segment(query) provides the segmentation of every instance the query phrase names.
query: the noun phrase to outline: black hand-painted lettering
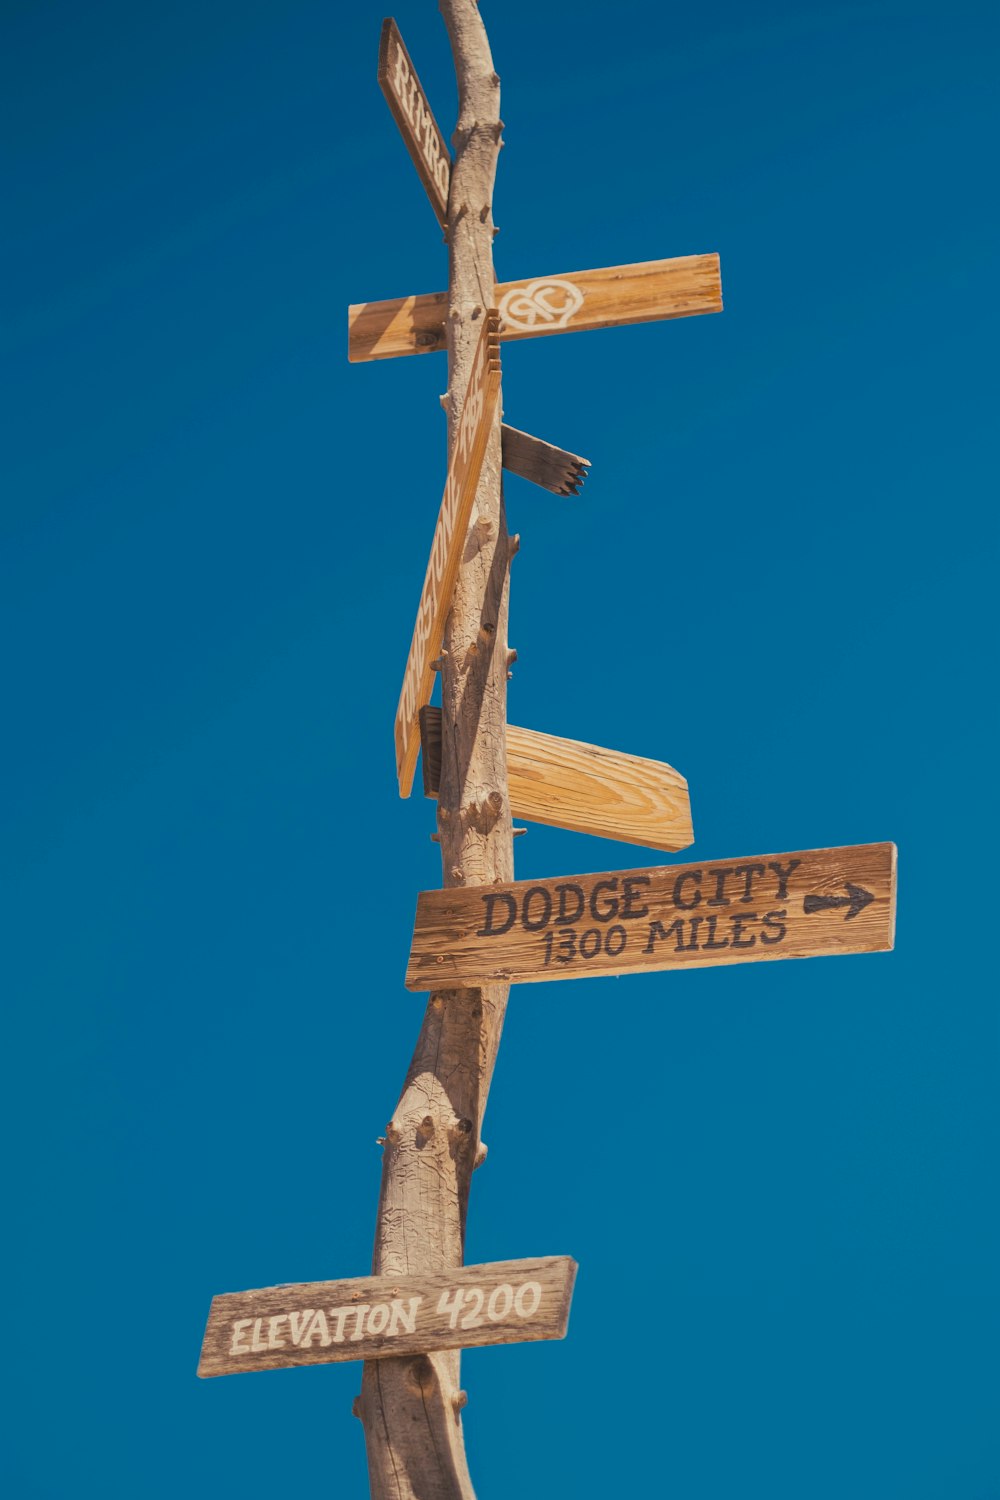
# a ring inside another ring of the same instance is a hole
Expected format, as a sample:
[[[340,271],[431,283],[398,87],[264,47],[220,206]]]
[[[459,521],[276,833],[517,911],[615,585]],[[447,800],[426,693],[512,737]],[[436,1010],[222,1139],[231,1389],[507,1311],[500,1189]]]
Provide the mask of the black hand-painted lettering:
[[[745,903],[752,902],[752,883],[755,876],[764,876],[766,867],[760,863],[753,863],[735,867],[733,873],[736,877],[745,876],[744,892],[739,899]]]
[[[563,883],[555,886],[555,890],[558,894],[558,908],[555,919],[559,924],[568,925],[577,921],[582,917],[585,907],[585,895],[582,887],[573,883]],[[575,895],[577,903],[575,910],[571,912],[566,910],[567,898],[570,892]]]
[[[762,945],[775,945],[783,941],[786,935],[787,929],[784,919],[787,915],[786,909],[768,912],[763,919],[763,925],[764,929],[777,928],[776,936],[769,936],[767,931],[762,931],[760,935]]]
[[[579,939],[579,955],[585,959],[595,958],[600,952],[602,945],[602,930],[598,928],[592,928],[585,931]]]
[[[595,920],[604,922],[613,920],[618,914],[619,908],[619,900],[617,895],[610,899],[604,908],[598,909],[597,902],[598,894],[603,891],[616,891],[618,887],[618,876],[607,880],[597,881],[592,889],[589,902],[590,913]]]
[[[872,893],[849,882],[844,882],[848,895],[843,897],[806,895],[803,901],[803,912],[808,915],[822,910],[843,907],[851,908],[845,913],[845,922],[854,919],[869,903],[875,899]]]
[[[720,942],[716,941],[716,926],[719,919],[715,914],[706,918],[706,924],[709,930],[709,934],[706,940],[702,945],[703,950],[717,950],[726,948],[730,946],[729,938],[726,938]]]
[[[523,927],[528,931],[539,931],[546,927],[551,919],[552,909],[552,899],[551,894],[545,886],[537,886],[531,888],[525,895],[523,901],[521,919]],[[541,897],[541,913],[532,919],[530,912],[531,901],[537,897]]]
[[[675,880],[673,888],[673,903],[677,908],[685,910],[692,909],[698,905],[702,898],[700,889],[696,890],[693,900],[687,901],[682,898],[682,890],[685,881],[692,881],[695,885],[700,887],[702,872],[698,870],[681,873]]]
[[[488,892],[481,897],[487,906],[485,926],[477,931],[477,936],[491,936],[500,935],[509,931],[514,924],[516,918],[517,906],[516,899],[508,893],[502,892]],[[506,902],[507,916],[503,921],[503,925],[494,925],[493,919],[495,907],[498,902]]]
[[[647,905],[638,906],[632,905],[637,898],[635,887],[650,885],[650,877],[640,876],[623,877],[622,886],[622,902],[620,914],[623,920],[645,917],[649,909]]]
[[[727,906],[731,904],[729,898],[724,895],[725,882],[728,876],[734,873],[733,868],[714,869],[710,873],[715,877],[716,883],[715,896],[711,899],[707,900],[706,904],[710,906]]]
[[[770,861],[768,868],[778,876],[778,889],[776,899],[785,902],[788,898],[788,879],[791,874],[802,862],[794,858],[785,869],[778,861]]]
[[[568,963],[575,957],[577,949],[576,933],[571,927],[559,930],[561,939],[556,956],[557,962]]]
[[[757,913],[740,913],[733,916],[732,948],[751,948],[756,944],[757,934],[751,933],[746,940],[742,940],[743,930],[744,925],[757,920]]]

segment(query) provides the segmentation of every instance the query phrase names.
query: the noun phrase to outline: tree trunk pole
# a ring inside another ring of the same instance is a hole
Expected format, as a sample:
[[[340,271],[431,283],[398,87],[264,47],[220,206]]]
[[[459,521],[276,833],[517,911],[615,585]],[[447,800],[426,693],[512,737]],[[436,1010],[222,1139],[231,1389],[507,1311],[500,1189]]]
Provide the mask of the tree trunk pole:
[[[486,1154],[479,1135],[501,1034],[509,986],[441,991],[431,995],[399,1102],[386,1131],[372,1273],[387,1276],[439,1271],[462,1264],[470,1175]],[[437,816],[445,886],[493,884],[513,879],[512,836],[506,765],[507,618],[509,563],[517,544],[507,536],[501,481],[501,406],[498,401],[446,632],[442,664],[442,763]],[[499,84],[476,0],[439,0],[455,58],[460,103],[449,202],[448,452],[451,456],[482,321],[494,298],[492,194],[500,143]],[[355,1411],[364,1424],[372,1500],[475,1500],[465,1456],[461,1417],[466,1398],[459,1385],[460,1355],[456,1352],[366,1362]]]

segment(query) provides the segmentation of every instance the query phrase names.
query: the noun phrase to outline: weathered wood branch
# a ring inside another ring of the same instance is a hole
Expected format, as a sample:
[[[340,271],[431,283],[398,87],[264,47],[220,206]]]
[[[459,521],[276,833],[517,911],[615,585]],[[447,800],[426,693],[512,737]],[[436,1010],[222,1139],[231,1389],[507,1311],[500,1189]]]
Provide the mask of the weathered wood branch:
[[[374,1274],[432,1272],[462,1264],[470,1176],[485,1154],[479,1135],[504,1017],[509,987],[497,986],[432,994],[400,1099],[386,1132],[373,1264]],[[439,664],[442,682],[442,758],[438,826],[445,886],[487,884],[513,879],[512,837],[506,773],[507,598],[510,558],[501,484],[501,422],[497,406]],[[439,0],[455,58],[460,103],[448,208],[450,269],[447,328],[449,361],[448,440],[451,455],[483,317],[494,301],[492,193],[500,142],[499,85],[476,0]],[[356,1411],[364,1424],[373,1500],[473,1500],[464,1450],[458,1352],[368,1362]]]

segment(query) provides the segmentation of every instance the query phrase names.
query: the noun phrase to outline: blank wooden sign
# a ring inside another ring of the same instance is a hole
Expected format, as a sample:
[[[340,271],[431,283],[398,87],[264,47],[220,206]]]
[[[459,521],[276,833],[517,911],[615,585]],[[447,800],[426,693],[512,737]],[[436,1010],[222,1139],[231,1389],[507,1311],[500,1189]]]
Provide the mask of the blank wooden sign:
[[[400,793],[404,798],[410,794],[420,744],[419,709],[430,701],[435,676],[431,664],[439,655],[486,447],[500,392],[500,370],[497,315],[491,311],[484,317],[454,446],[423,585],[394,725],[396,762]]]
[[[507,725],[507,765],[511,815],[531,821],[672,852],[687,847],[694,839],[686,778],[667,764]],[[425,796],[438,796],[440,768],[441,709],[429,705],[421,710],[420,718]]]
[[[722,862],[563,877],[541,881],[420,892],[406,987],[423,991],[495,981],[528,982],[822,955],[885,951],[893,947],[896,873],[896,846],[886,843],[732,859]]]
[[[719,255],[703,254],[507,282],[496,287],[495,296],[502,322],[501,339],[508,340],[683,317],[722,311]],[[349,361],[362,361],[444,350],[447,292],[349,306]]]
[[[509,426],[502,424],[502,464],[505,469],[558,495],[576,495],[585,478],[590,461]]]
[[[212,1301],[197,1374],[203,1377],[351,1360],[366,1360],[441,1350],[561,1338],[565,1337],[577,1265],[569,1256],[507,1261],[460,1268],[434,1275],[356,1278],[347,1280],[293,1284],[216,1296]]]
[[[446,141],[433,115],[395,21],[388,17],[383,23],[378,60],[378,81],[440,223],[446,226],[452,160]]]

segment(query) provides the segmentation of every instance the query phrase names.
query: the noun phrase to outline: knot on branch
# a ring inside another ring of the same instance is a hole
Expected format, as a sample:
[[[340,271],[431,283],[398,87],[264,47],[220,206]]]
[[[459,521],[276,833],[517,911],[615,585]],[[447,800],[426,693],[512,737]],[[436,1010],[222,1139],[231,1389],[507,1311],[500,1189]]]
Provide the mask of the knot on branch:
[[[504,804],[502,793],[495,790],[480,802],[472,801],[462,809],[462,822],[464,828],[474,830],[484,835],[489,834],[496,825],[503,814]]]
[[[408,1364],[405,1377],[406,1383],[414,1395],[426,1397],[433,1393],[437,1385],[437,1378],[432,1362],[427,1355],[423,1354],[414,1357]]]
[[[484,1142],[480,1141],[478,1145],[473,1164],[473,1170],[477,1169],[483,1165],[486,1160],[488,1153],[488,1147]]]
[[[456,1120],[449,1133],[451,1137],[458,1140],[467,1141],[473,1130],[473,1122],[469,1119],[465,1117]]]

